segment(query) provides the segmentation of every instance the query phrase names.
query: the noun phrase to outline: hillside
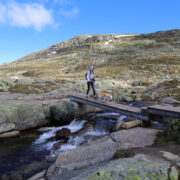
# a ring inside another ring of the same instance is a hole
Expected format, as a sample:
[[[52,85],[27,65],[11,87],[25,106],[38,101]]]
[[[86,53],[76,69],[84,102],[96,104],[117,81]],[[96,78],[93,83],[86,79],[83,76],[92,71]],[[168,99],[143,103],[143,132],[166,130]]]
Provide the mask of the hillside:
[[[96,79],[96,86],[98,90],[113,93],[114,99],[119,100],[131,101],[138,100],[150,100],[161,99],[167,97],[171,97],[180,100],[180,30],[172,30],[170,31],[164,31],[148,34],[142,34],[138,35],[134,34],[128,34],[80,35],[61,43],[57,44],[45,49],[31,54],[11,63],[2,65],[0,67],[1,87],[1,91],[19,92],[28,93],[40,93],[49,92],[53,90],[58,90],[58,92],[71,94],[72,93],[84,93],[86,88],[85,74],[90,65],[94,65],[97,78]],[[23,80],[29,82],[22,83]]]

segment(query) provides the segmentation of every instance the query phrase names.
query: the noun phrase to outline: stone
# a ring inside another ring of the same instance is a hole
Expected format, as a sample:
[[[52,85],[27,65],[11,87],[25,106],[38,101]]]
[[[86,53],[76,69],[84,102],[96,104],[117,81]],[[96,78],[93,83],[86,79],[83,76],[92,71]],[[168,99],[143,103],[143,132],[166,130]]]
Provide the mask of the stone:
[[[58,102],[58,103],[51,106],[50,109],[53,120],[61,125],[64,125],[69,123],[78,116],[79,110],[78,104],[77,103],[67,102]]]
[[[118,159],[119,160],[114,160],[100,167],[95,169],[95,168],[89,172],[83,173],[73,178],[70,179],[72,180],[93,179],[113,179],[126,180],[124,179],[132,180],[139,179],[137,180],[146,179],[153,180],[164,179],[168,179],[168,173],[167,173],[169,169],[169,163],[160,163],[147,161],[145,157],[142,157],[146,155],[143,155],[140,159],[140,156],[136,155],[135,157]],[[178,171],[176,168],[172,168],[170,174],[170,179],[178,179]]]
[[[71,135],[71,131],[67,128],[63,128],[59,130],[56,132],[56,140],[60,140],[63,139],[68,140],[70,135]]]
[[[95,114],[91,119],[101,118],[110,119],[118,119],[120,115],[119,113],[102,113],[98,114]]]
[[[14,87],[15,85],[15,83],[13,79],[7,78],[1,78],[0,81],[0,91],[8,91],[10,87]]]
[[[177,166],[179,169],[180,167],[180,156],[174,154],[169,152],[163,151],[159,151],[161,152],[163,157],[165,158],[173,164]]]
[[[159,131],[156,129],[151,129],[139,127],[135,127],[137,128],[134,128],[126,130],[121,130],[110,134],[110,137],[119,144],[119,148],[128,149],[126,148],[141,147],[149,146],[153,144],[156,138],[157,134]]]
[[[30,178],[26,179],[29,180],[36,180],[45,179],[43,178],[46,172],[46,170],[43,170],[43,171],[36,174]]]
[[[12,132],[8,132],[0,134],[0,138],[6,138],[13,137],[20,136],[20,132],[18,131],[10,131]]]
[[[31,104],[21,101],[2,101],[0,104],[0,124],[7,123],[11,123],[15,124],[15,129],[20,130],[24,130],[26,129],[38,127],[46,124],[47,122],[45,118],[44,112],[41,104]]]
[[[48,172],[47,171],[48,177],[52,177],[55,169],[59,169],[63,168],[71,170],[76,168],[80,168],[85,167],[98,162],[102,162],[111,159],[113,155],[117,149],[117,145],[112,139],[107,136],[102,138],[101,138],[89,143],[88,144],[79,146],[77,149],[70,151],[65,152],[60,155],[57,159],[53,167],[52,165]]]
[[[56,143],[53,145],[53,150],[56,150],[60,148],[60,146],[64,144],[65,143],[61,141]]]
[[[124,123],[123,119],[127,117],[125,116],[120,116],[115,125],[113,128],[113,131],[119,131],[117,130],[121,129],[121,127]]]
[[[17,84],[22,85],[32,85],[34,81],[34,80],[30,78],[25,78],[27,79],[18,79]]]
[[[180,101],[177,100],[171,97],[167,97],[163,99],[162,100],[163,103],[171,104],[180,105]]]
[[[5,132],[13,130],[15,128],[15,124],[13,123],[2,123],[4,124],[0,124],[0,134]]]
[[[132,102],[133,100],[133,98],[129,96],[124,96],[123,99],[123,101],[128,102]]]
[[[76,169],[83,168],[110,160],[118,149],[126,149],[136,147],[143,147],[152,145],[154,143],[158,130],[153,129],[139,128],[132,128],[134,129],[125,130],[121,130],[105,136],[77,147],[75,150],[64,152],[60,154],[55,163],[48,169],[47,174],[48,179],[52,179],[55,177],[61,177],[61,170],[66,169],[71,171],[72,170]]]

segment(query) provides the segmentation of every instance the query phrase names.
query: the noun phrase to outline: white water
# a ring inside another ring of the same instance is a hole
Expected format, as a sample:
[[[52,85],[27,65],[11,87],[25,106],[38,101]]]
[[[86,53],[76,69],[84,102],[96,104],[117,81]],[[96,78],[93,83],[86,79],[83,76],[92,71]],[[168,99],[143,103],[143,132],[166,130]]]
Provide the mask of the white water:
[[[58,127],[52,127],[42,128],[38,129],[41,131],[45,131],[45,134],[44,132],[34,143],[36,144],[40,144],[44,143],[50,138],[55,136],[56,135],[56,131],[57,131],[63,128],[69,128],[67,129],[71,130],[72,133],[76,132],[82,128],[86,121],[87,120],[82,120],[80,121],[76,119],[72,121],[69,125]],[[48,132],[46,132],[46,131],[50,131]]]
[[[118,118],[119,121],[123,121],[126,117],[127,116],[123,115]]]
[[[96,114],[93,118],[93,119],[96,118],[100,117],[102,118],[105,117],[103,118],[110,117],[117,117],[121,115],[119,113],[107,112],[106,113],[102,113]]]
[[[50,151],[50,155],[49,156],[53,157],[60,154],[61,153],[67,151],[72,150],[76,148],[80,145],[85,142],[91,141],[93,137],[97,136],[101,136],[105,135],[109,133],[108,131],[103,131],[103,129],[99,130],[98,129],[85,132],[74,137],[71,136],[66,144],[63,144],[59,147],[60,148],[55,150],[53,147],[55,143],[61,142],[61,140],[57,141],[53,140],[48,140],[51,138],[56,136],[56,131],[57,131],[63,128],[67,128],[71,130],[72,133],[76,132],[83,128],[84,124],[88,121],[84,120],[78,120],[76,119],[69,124],[69,125],[58,127],[47,127],[41,128],[38,130],[44,133],[34,142],[34,145],[38,146],[36,149],[39,151],[43,150],[47,150]],[[106,117],[116,117],[118,116],[117,120],[122,120],[127,117],[126,116],[122,116],[117,113],[102,113],[94,115],[96,118],[101,117],[101,118]]]

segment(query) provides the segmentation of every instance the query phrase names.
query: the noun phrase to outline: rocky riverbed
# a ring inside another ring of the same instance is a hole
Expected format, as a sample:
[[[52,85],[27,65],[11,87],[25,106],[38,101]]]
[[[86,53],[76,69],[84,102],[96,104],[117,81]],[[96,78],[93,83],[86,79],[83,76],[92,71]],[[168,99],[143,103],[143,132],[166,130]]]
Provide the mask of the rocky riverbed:
[[[161,155],[160,151],[166,151],[174,153],[179,156],[180,152],[179,150],[180,146],[176,145],[172,146],[173,147],[153,145],[159,130],[139,127],[128,130],[121,130],[113,132],[113,128],[119,118],[123,121],[129,120],[127,117],[119,115],[116,113],[92,113],[87,115],[82,119],[76,119],[68,125],[55,127],[45,127],[34,130],[26,131],[21,132],[21,136],[17,138],[3,139],[1,141],[0,161],[2,162],[1,167],[1,179],[27,179],[31,180],[48,179],[52,180],[65,179],[99,179],[110,178],[117,179],[117,177],[133,179],[131,178],[134,177],[144,179],[146,176],[150,179],[166,178],[171,162],[164,159]],[[174,166],[171,172],[171,176],[175,179],[178,175],[178,171]],[[66,131],[62,134],[62,130],[69,129],[70,133]],[[62,136],[58,139],[59,130]]]
[[[115,128],[119,122],[133,120],[128,117],[123,116],[116,113],[97,113],[103,110],[88,107],[90,106],[79,106],[78,104],[70,102],[67,96],[50,94],[28,95],[17,93],[2,92],[0,95],[1,102],[0,107],[0,159],[1,163],[0,174],[1,179],[5,180],[16,179],[22,180],[30,178],[30,180],[49,179],[49,180],[68,179],[82,179],[86,178],[91,179],[99,179],[111,177],[115,179],[120,176],[122,179],[133,177],[144,179],[145,176],[152,180],[160,178],[168,177],[167,170],[172,164],[171,160],[167,160],[161,156],[161,151],[170,152],[180,157],[180,146],[176,145],[169,147],[169,145],[164,146],[154,143],[159,130],[150,128],[137,127],[129,130],[124,130],[121,128]],[[128,105],[142,107],[153,102],[133,102]],[[170,175],[175,179],[178,175],[178,169],[174,165]]]

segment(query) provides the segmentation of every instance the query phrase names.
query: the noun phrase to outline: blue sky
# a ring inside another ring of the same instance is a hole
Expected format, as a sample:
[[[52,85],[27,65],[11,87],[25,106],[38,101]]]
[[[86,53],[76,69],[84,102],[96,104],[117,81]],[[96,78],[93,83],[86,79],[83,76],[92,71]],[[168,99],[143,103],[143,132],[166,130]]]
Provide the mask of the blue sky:
[[[180,13],[179,9],[180,5],[180,0],[125,0],[52,0],[0,0],[0,63],[10,62],[38,50],[40,50],[49,46],[69,39],[77,35],[84,34],[134,33],[148,33],[161,30],[180,29]]]

